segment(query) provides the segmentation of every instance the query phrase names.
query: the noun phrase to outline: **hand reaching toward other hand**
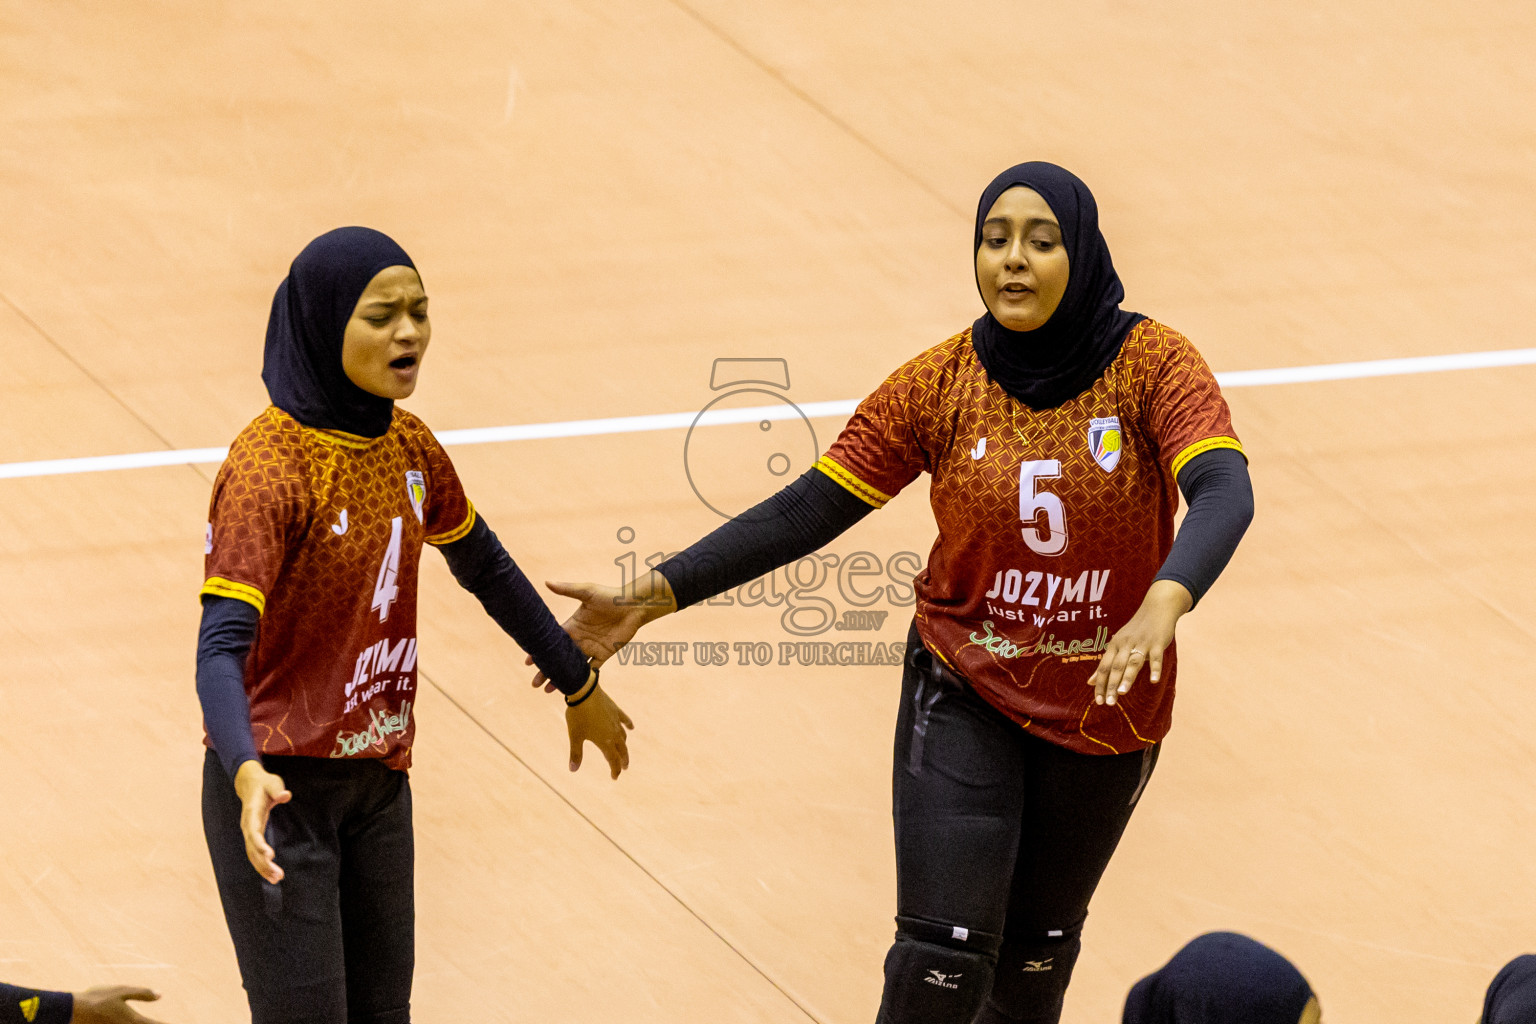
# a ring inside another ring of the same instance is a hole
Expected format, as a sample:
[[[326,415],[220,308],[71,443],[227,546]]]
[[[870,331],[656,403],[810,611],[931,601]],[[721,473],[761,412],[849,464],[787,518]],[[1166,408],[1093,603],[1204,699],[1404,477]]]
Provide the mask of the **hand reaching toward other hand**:
[[[592,662],[598,669],[646,623],[676,610],[676,603],[669,585],[664,576],[654,570],[637,581],[629,593],[618,588],[589,583],[546,582],[553,593],[582,602],[561,625]],[[533,687],[543,685],[548,693],[557,689],[540,671],[533,679]],[[533,665],[533,659],[529,657],[526,664]]]
[[[128,1000],[155,1001],[161,997],[150,989],[125,986],[102,986],[73,994],[73,1012],[70,1018],[70,1024],[159,1024],[140,1014],[128,1004]]]

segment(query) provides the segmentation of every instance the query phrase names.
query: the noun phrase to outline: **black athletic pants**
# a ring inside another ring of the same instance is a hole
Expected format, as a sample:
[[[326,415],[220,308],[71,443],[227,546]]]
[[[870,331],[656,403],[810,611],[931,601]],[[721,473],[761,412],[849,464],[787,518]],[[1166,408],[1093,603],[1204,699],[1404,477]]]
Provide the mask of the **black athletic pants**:
[[[1033,736],[984,701],[924,649],[914,627],[910,634],[896,738],[893,793],[898,885],[897,939],[889,957],[880,1024],[921,1024],[949,1020],[982,1024],[1056,1024],[1080,945],[1080,935],[1090,900],[1155,765],[1158,746],[1117,756],[1076,753]]]
[[[266,769],[282,777],[293,799],[271,811],[268,837],[286,877],[276,886],[264,881],[248,862],[239,821],[241,806],[228,775],[211,749],[205,759],[202,803],[205,832],[219,892],[255,1024],[408,1024],[414,959],[414,855],[411,796],[407,775],[372,759],[338,760],[304,757],[263,756]]]

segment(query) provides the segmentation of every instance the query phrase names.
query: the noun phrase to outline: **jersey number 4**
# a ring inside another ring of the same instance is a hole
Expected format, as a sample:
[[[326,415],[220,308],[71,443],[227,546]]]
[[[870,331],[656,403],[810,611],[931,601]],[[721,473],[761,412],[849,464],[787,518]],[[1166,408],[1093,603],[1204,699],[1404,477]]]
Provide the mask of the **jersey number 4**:
[[[1019,485],[1019,506],[1023,540],[1032,552],[1046,556],[1056,556],[1065,551],[1068,542],[1065,511],[1062,500],[1056,494],[1038,490],[1038,482],[1058,479],[1061,474],[1060,460],[1039,460],[1021,462]]]
[[[391,606],[398,597],[398,581],[402,541],[402,517],[393,517],[390,540],[379,569],[372,600],[372,609],[379,612],[379,619],[381,623],[387,620]]]

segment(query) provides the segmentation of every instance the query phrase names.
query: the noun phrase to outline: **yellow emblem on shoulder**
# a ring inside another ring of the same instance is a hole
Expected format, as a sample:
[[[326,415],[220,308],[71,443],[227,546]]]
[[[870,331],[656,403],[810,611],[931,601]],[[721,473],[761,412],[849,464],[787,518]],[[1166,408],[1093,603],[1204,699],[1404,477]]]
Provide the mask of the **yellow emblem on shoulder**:
[[[420,471],[412,470],[405,474],[409,500],[418,522],[424,522],[423,509],[427,494],[424,474]]]

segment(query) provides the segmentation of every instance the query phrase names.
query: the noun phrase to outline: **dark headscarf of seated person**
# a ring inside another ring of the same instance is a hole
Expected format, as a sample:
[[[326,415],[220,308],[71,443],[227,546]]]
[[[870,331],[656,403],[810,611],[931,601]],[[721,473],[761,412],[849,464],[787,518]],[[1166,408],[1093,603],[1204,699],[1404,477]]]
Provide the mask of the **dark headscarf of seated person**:
[[[1142,979],[1132,988],[1126,1003],[1122,1024],[1311,1024],[1319,1019],[1312,990],[1300,971],[1280,954],[1251,938],[1231,932],[1212,932],[1192,940],[1160,970]]]
[[[1514,959],[1501,970],[1487,990],[1480,1024],[1536,1024],[1536,955],[1527,954]]]
[[[979,202],[973,241],[973,256],[981,247],[986,216],[1003,193],[1016,186],[1025,186],[1041,196],[1058,219],[1069,264],[1068,284],[1056,309],[1042,326],[1026,332],[1006,328],[989,310],[973,323],[972,344],[989,378],[1011,396],[1037,411],[1058,406],[1087,391],[1117,357],[1128,333],[1144,316],[1119,308],[1125,294],[1099,226],[1096,202],[1088,186],[1072,173],[1052,163],[1036,161],[1019,164],[999,174],[984,191]]]
[[[306,427],[340,431],[364,437],[380,437],[390,429],[394,401],[371,394],[351,381],[343,369],[341,354],[345,331],[359,298],[376,275],[392,266],[416,267],[404,250],[387,235],[366,227],[342,227],[317,237],[293,260],[288,275],[276,291],[268,324],[262,376],[273,404]]]

